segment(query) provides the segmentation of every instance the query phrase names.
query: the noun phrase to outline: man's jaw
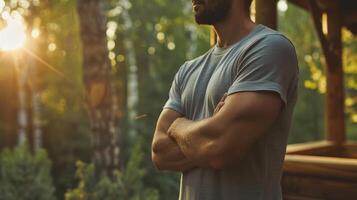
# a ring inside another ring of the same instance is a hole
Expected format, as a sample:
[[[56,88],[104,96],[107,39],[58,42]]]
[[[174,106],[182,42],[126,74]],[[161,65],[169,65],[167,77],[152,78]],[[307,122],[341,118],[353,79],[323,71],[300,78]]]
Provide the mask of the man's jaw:
[[[199,13],[200,8],[204,5],[204,1],[202,0],[192,0],[193,11],[197,13],[198,11]]]

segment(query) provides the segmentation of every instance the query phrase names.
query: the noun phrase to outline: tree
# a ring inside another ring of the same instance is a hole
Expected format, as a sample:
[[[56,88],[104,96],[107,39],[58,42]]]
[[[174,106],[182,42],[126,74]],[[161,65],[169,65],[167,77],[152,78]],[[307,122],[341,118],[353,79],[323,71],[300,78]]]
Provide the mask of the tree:
[[[79,161],[77,163],[77,170],[76,175],[79,180],[78,186],[75,188],[66,192],[65,196],[65,200],[122,200],[159,200],[159,195],[157,190],[144,184],[142,180],[147,172],[147,170],[142,166],[143,152],[141,148],[141,142],[138,142],[132,149],[133,153],[131,154],[130,158],[126,163],[126,170],[121,172],[117,171],[112,178],[104,176],[99,179],[95,177],[95,166],[92,164],[86,164]]]
[[[81,35],[83,48],[83,66],[84,72],[83,77],[86,90],[86,101],[89,113],[91,132],[91,139],[94,150],[93,161],[97,170],[97,175],[101,174],[112,175],[114,169],[118,169],[119,165],[119,130],[117,118],[117,99],[115,91],[111,82],[111,73],[106,42],[105,17],[102,10],[104,5],[103,1],[97,0],[78,0],[77,6],[80,22]]]
[[[12,150],[6,149],[1,152],[0,157],[0,200],[54,200],[54,191],[55,189],[52,184],[52,178],[50,173],[51,163],[45,150],[39,149],[34,154],[30,153],[28,145],[25,143]]]

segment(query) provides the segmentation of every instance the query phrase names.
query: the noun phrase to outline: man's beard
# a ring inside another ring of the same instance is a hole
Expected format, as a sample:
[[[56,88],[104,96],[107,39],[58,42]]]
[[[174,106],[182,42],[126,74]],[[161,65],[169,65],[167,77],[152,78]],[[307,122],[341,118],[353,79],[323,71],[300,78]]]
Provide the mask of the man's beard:
[[[195,15],[195,19],[196,23],[200,24],[204,24],[211,25],[224,21],[228,15],[231,7],[232,1],[233,0],[223,0],[216,4],[212,7],[206,8],[200,13],[196,13]]]

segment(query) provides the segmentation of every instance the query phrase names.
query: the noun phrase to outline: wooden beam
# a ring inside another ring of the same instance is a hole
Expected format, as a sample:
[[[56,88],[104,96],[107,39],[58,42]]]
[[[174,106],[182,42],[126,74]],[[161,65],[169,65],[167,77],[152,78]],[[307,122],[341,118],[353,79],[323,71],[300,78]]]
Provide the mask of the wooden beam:
[[[320,149],[324,151],[329,148],[332,154],[342,150],[346,154],[351,156],[343,158],[332,155],[321,156],[309,155],[302,155],[290,154],[285,156],[285,161],[283,167],[284,171],[282,179],[282,183],[284,199],[289,200],[300,200],[345,199],[356,199],[357,195],[357,159],[354,159],[353,155],[357,152],[357,143],[345,143],[342,147],[327,141],[319,142],[307,144],[288,145],[296,153],[319,153]],[[311,152],[304,151],[306,150]]]
[[[327,12],[328,30],[327,39],[329,42],[329,53],[325,56],[327,56],[327,72],[326,77],[327,77],[326,108],[326,122],[327,140],[334,142],[338,144],[342,144],[345,140],[345,114],[344,110],[345,106],[344,87],[344,77],[342,59],[342,38],[341,34],[342,24],[342,18],[341,1],[333,1],[334,6],[329,6]]]
[[[344,14],[343,17],[343,25],[350,25],[354,23],[357,23],[357,12],[349,12],[351,13]]]
[[[288,173],[295,174],[304,175],[308,175],[322,177],[338,178],[342,179],[351,180],[357,181],[357,160],[349,158],[325,157],[320,156],[300,155],[286,155],[284,164],[283,169],[284,167],[284,174]]]
[[[337,144],[342,144],[345,140],[344,106],[344,85],[342,59],[342,40],[341,36],[342,22],[342,16],[340,2],[334,0],[335,6],[329,6],[326,12],[327,14],[328,33],[326,37],[322,30],[322,24],[321,20],[322,12],[318,6],[316,0],[311,0],[309,3],[310,11],[312,15],[316,30],[324,53],[327,66],[326,71],[327,84],[325,109],[326,113],[325,123],[326,127],[326,139]]]
[[[357,195],[357,183],[354,181],[350,181],[335,179],[327,179],[314,176],[302,176],[291,174],[284,174],[282,179],[283,191],[284,200],[345,200],[349,200],[356,199]]]
[[[322,12],[318,6],[317,2],[315,0],[311,0],[310,2],[309,0],[309,9],[312,16],[315,27],[318,37],[320,41],[321,46],[326,59],[330,58],[326,55],[329,55],[330,51],[329,50],[329,45],[327,39],[324,34],[322,28]]]
[[[277,29],[277,7],[276,9],[277,0],[256,0],[255,9],[256,7],[256,23],[262,24],[269,27],[273,29]]]
[[[286,154],[294,154],[313,155],[317,155],[322,154],[331,150],[335,146],[332,142],[326,141],[318,141],[320,142],[315,142],[296,144],[292,144],[287,146]]]

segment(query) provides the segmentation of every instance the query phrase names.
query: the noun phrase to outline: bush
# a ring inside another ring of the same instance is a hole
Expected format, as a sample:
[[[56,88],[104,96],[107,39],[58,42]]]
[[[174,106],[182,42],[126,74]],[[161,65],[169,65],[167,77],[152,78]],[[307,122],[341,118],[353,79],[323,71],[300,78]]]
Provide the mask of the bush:
[[[14,150],[5,149],[0,155],[0,200],[54,200],[55,198],[53,194],[55,190],[52,184],[52,179],[50,173],[51,163],[45,150],[38,150],[35,154],[31,154],[27,144],[17,146]]]
[[[65,196],[65,200],[137,200],[159,200],[159,194],[157,190],[150,188],[145,188],[143,181],[143,177],[145,176],[146,172],[141,166],[143,155],[140,144],[137,144],[134,148],[123,173],[116,171],[113,179],[105,176],[98,179],[95,176],[95,168],[93,164],[86,164],[80,161],[77,162],[77,170],[76,174],[79,179],[79,184],[76,188],[67,192]]]

